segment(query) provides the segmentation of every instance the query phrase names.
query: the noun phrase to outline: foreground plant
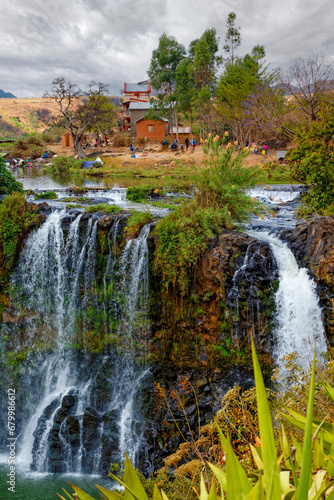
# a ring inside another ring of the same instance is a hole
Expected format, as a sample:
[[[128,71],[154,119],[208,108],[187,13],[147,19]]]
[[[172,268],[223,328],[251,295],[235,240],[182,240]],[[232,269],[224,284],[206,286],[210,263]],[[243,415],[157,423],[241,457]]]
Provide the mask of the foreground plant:
[[[225,436],[217,424],[226,467],[208,464],[213,474],[213,479],[210,484],[206,483],[202,475],[198,488],[194,488],[200,500],[216,500],[222,498],[229,500],[315,500],[334,500],[334,424],[313,420],[313,414],[315,383],[315,355],[312,369],[306,418],[290,409],[288,414],[282,414],[295,427],[304,431],[303,445],[292,435],[294,449],[290,446],[288,438],[283,426],[281,432],[279,441],[275,440],[266,392],[260,367],[253,343],[252,351],[256,390],[260,439],[257,439],[257,446],[250,445],[254,463],[254,468],[244,466],[238,459],[233,451],[229,435]],[[124,493],[106,490],[98,486],[104,500],[148,500],[147,494],[127,455],[126,454],[124,475],[124,479],[111,475],[124,489]],[[73,484],[72,484],[76,497],[80,500],[95,500]],[[152,500],[168,500],[166,494],[155,485]],[[327,384],[326,388],[330,396],[334,401],[334,389]],[[66,491],[67,497],[72,498]]]

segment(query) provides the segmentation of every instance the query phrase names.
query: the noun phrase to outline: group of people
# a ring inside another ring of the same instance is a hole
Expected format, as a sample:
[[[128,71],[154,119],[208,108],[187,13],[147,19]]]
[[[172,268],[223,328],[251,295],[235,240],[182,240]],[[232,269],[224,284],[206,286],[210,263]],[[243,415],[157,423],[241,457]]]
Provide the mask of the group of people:
[[[180,144],[180,149],[183,153],[185,147],[187,152],[189,149],[189,145],[191,145],[193,153],[195,150],[196,145],[196,141],[195,137],[191,137],[193,138],[189,141],[189,139],[187,136],[186,138],[183,145],[183,143]],[[171,144],[170,148],[172,151],[176,151],[178,148],[178,140],[176,139],[174,139],[172,144]],[[166,139],[165,139],[161,141],[161,145],[164,146],[168,146],[168,143]]]
[[[246,146],[252,153],[257,154],[258,152],[258,147],[254,141],[250,144],[250,142],[248,141],[246,141]],[[268,145],[265,143],[262,147],[262,153],[263,155],[267,155],[268,153]]]

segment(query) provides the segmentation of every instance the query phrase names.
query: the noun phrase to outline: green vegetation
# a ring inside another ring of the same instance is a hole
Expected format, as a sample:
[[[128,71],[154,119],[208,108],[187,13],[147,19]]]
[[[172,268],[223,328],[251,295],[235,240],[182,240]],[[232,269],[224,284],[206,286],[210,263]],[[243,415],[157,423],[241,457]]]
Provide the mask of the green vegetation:
[[[80,169],[81,171],[84,161],[80,159],[76,159],[73,157],[64,157],[58,156],[52,158],[51,164],[46,168],[47,172],[61,176],[66,175],[70,173],[77,173]]]
[[[115,213],[121,211],[121,208],[114,204],[105,204],[99,203],[101,204],[92,205],[86,208],[86,212],[91,213],[101,212],[110,213]]]
[[[16,193],[10,195],[1,202],[0,207],[0,280],[2,281],[6,278],[13,267],[17,257],[22,241],[29,231],[29,229],[37,224],[38,220],[36,215],[32,210],[31,205],[27,204],[24,196],[20,193]]]
[[[42,193],[38,193],[34,194],[35,200],[44,199],[57,199],[58,197],[57,193],[54,191],[49,191]]]
[[[29,158],[34,159],[40,157],[44,154],[45,150],[46,141],[47,137],[43,137],[42,135],[38,134],[33,134],[28,137],[23,139],[24,138],[17,139],[14,143],[12,147],[9,151],[9,155],[13,157],[25,159]]]
[[[0,195],[6,195],[10,194],[14,192],[18,192],[23,193],[23,186],[20,182],[16,181],[12,174],[6,168],[6,164],[4,160],[0,156]]]
[[[289,168],[294,179],[299,182],[305,183],[310,185],[310,190],[302,196],[302,206],[300,210],[301,215],[311,214],[315,212],[322,214],[326,213],[326,210],[332,211],[334,204],[334,139],[333,135],[334,129],[334,103],[332,99],[327,102],[327,106],[319,113],[319,121],[313,121],[309,127],[302,126],[296,134],[296,147],[292,150],[288,152]]]
[[[151,197],[154,191],[154,188],[150,186],[144,185],[140,186],[136,186],[130,187],[127,190],[126,196],[129,201],[136,202],[142,202],[146,201],[149,197]]]
[[[240,151],[234,156],[231,148],[226,150],[216,138],[210,137],[204,148],[206,155],[206,168],[198,170],[194,182],[198,189],[193,201],[183,203],[172,213],[158,223],[155,232],[157,238],[155,256],[155,272],[161,276],[163,286],[167,292],[170,285],[180,291],[181,295],[188,295],[191,274],[195,264],[206,247],[208,238],[218,234],[220,229],[236,227],[238,223],[246,220],[249,215],[257,209],[258,204],[246,194],[246,189],[256,185],[259,177],[258,170],[253,168],[243,168],[242,162],[247,153]]]
[[[139,234],[144,225],[148,224],[152,222],[152,215],[148,212],[139,212],[135,211],[131,213],[131,214],[124,232],[125,235],[128,240],[131,239],[136,238]]]

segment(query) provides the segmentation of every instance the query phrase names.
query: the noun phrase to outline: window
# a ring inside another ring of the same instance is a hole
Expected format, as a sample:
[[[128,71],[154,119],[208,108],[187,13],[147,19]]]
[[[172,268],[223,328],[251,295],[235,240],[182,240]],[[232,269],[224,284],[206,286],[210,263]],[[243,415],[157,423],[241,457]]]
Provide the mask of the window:
[[[153,132],[153,125],[148,125],[148,132]]]

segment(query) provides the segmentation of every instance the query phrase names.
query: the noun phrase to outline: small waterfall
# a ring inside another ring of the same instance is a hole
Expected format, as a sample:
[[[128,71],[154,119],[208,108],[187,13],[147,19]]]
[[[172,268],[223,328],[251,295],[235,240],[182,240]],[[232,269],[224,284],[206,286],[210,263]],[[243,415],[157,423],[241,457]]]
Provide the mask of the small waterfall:
[[[122,462],[126,450],[135,464],[141,442],[142,426],[138,404],[140,389],[147,372],[138,362],[137,357],[142,354],[142,341],[148,328],[148,254],[147,239],[151,225],[144,226],[138,238],[128,241],[121,255],[117,256],[117,237],[121,219],[116,219],[107,236],[105,267],[98,270],[98,261],[103,262],[98,251],[98,219],[94,216],[84,223],[81,214],[66,228],[64,223],[66,211],[52,213],[41,227],[29,237],[13,277],[13,301],[23,320],[16,325],[18,338],[22,329],[29,332],[29,344],[38,346],[43,342],[47,349],[38,356],[32,355],[26,378],[39,383],[27,409],[29,417],[25,423],[18,460],[25,467],[40,472],[73,472],[98,473],[111,462]],[[72,346],[86,336],[100,317],[106,319],[102,334],[116,336],[120,348],[112,348],[109,354],[94,359],[88,350],[79,354]]]
[[[299,268],[295,258],[288,246],[274,235],[267,232],[258,232],[246,231],[249,235],[269,244],[277,262],[279,273],[279,288],[275,295],[276,309],[277,309],[276,320],[277,325],[274,333],[276,345],[274,352],[274,357],[280,371],[280,375],[284,380],[284,357],[296,352],[299,357],[301,366],[307,369],[313,360],[314,345],[316,344],[318,358],[321,358],[321,354],[326,351],[327,347],[322,320],[322,315],[314,281],[309,276],[306,268]]]

